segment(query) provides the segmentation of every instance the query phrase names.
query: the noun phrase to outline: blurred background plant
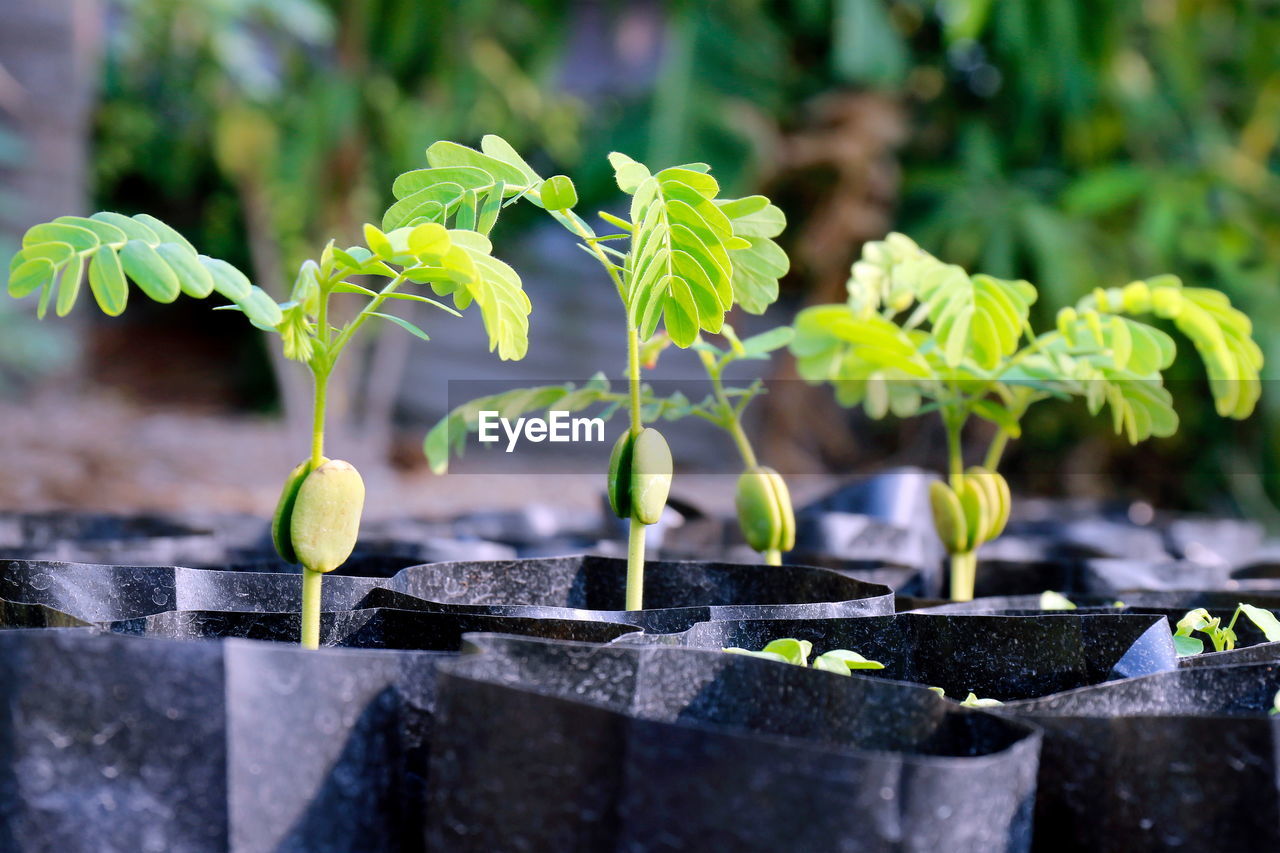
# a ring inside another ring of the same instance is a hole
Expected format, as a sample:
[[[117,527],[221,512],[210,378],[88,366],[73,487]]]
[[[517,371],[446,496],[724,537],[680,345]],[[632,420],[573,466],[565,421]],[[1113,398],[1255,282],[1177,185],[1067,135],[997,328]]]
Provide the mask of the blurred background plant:
[[[241,263],[266,289],[280,294],[318,233],[351,233],[385,205],[391,175],[418,164],[432,139],[499,132],[543,166],[573,175],[587,210],[617,200],[602,154],[614,148],[654,163],[706,160],[733,194],[764,189],[787,211],[793,270],[774,324],[803,304],[841,299],[849,264],[865,241],[899,229],[945,260],[1038,283],[1040,323],[1090,290],[1164,272],[1225,290],[1253,319],[1272,372],[1280,360],[1280,64],[1280,3],[1275,0],[748,0],[601,3],[585,0],[101,0],[102,66],[93,133],[92,206],[154,211],[211,253]],[[1140,494],[1166,506],[1220,509],[1230,495],[1252,515],[1270,514],[1258,473],[1279,497],[1280,397],[1264,391],[1262,415],[1234,430],[1222,430],[1194,364],[1171,371],[1184,424],[1177,438],[1130,450],[1072,407],[1051,405],[1036,413],[1008,467],[1016,486],[1035,491]],[[865,470],[891,461],[939,462],[942,443],[930,427],[871,425],[838,413],[815,419],[816,391],[784,383],[767,400],[766,453],[785,470]],[[368,440],[385,442],[404,387],[407,342],[390,334],[372,344],[348,379],[348,402]],[[261,342],[193,311],[188,335],[242,368],[229,395],[239,407],[296,409],[300,389],[272,382]],[[98,324],[97,379],[156,383],[152,365],[143,379],[120,373],[123,334],[133,344],[146,330]],[[566,300],[582,301],[592,279],[572,266],[547,278]],[[531,362],[558,341],[533,336]],[[514,217],[508,228],[535,227]]]

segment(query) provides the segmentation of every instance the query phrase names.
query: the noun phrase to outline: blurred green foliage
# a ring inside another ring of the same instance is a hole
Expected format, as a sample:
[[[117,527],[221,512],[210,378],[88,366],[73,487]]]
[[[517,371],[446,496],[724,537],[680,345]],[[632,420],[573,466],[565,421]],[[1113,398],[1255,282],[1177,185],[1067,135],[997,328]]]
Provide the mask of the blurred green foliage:
[[[354,239],[361,224],[385,204],[379,193],[403,170],[421,163],[425,147],[438,138],[468,138],[492,131],[504,133],[519,147],[538,147],[567,160],[577,155],[578,108],[575,100],[558,94],[554,79],[562,46],[554,34],[563,3],[480,0],[464,3],[421,3],[414,0],[116,0],[119,17],[110,29],[103,97],[97,123],[97,201],[142,208],[147,194],[187,219],[194,241],[220,256],[244,258],[244,227],[268,228],[289,271],[306,255],[317,233],[339,230]]]
[[[811,120],[804,107],[826,93],[872,91],[904,109],[910,130],[897,158],[903,181],[892,225],[949,262],[1038,283],[1040,321],[1090,291],[1165,270],[1225,292],[1254,319],[1258,339],[1272,365],[1280,362],[1280,173],[1276,151],[1280,128],[1280,2],[1265,0],[737,0],[605,4],[498,0],[116,0],[98,128],[98,206],[160,210],[214,255],[245,261],[243,234],[268,232],[283,268],[291,270],[317,233],[353,229],[383,202],[372,189],[418,163],[431,140],[498,133],[576,177],[586,205],[612,196],[608,173],[591,167],[614,148],[658,164],[705,159],[732,192],[748,191],[772,172],[779,142]],[[1193,381],[1177,404],[1187,414],[1177,444],[1163,446],[1179,476],[1159,500],[1185,500],[1210,482],[1218,489],[1228,454],[1245,453],[1244,470],[1265,452],[1270,472],[1280,471],[1280,450],[1264,436],[1280,434],[1280,395],[1263,393],[1263,427],[1224,433],[1215,426],[1207,390]],[[1055,409],[1053,420],[1029,426],[1023,454],[1059,450],[1092,429]],[[806,206],[786,210],[794,235],[805,227]]]

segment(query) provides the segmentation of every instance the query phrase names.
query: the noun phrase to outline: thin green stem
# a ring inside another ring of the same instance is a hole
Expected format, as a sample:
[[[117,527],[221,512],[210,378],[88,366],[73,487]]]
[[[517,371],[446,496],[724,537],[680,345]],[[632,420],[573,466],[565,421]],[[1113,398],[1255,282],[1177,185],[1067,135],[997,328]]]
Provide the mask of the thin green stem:
[[[629,325],[627,332],[628,336],[628,375],[630,419],[630,429],[634,435],[638,435],[643,428],[641,408],[641,381],[639,351],[639,337],[638,330],[633,326]]]
[[[625,606],[628,611],[643,609],[643,591],[645,560],[645,534],[646,526],[633,516],[629,521],[628,551]]]
[[[999,429],[992,441],[985,456],[983,467],[990,471],[995,472],[999,466],[1003,453],[1006,448],[1010,435],[1005,429]]]
[[[952,488],[958,488],[963,474],[964,462],[962,440],[962,432],[965,418],[950,412],[944,412],[943,418],[947,438],[949,470]]]
[[[301,604],[301,644],[303,648],[318,649],[323,574],[304,567],[303,572]],[[324,442],[327,406],[327,393],[330,365],[312,365],[315,384],[313,403],[313,418],[310,467],[313,471],[323,463]],[[328,300],[322,300],[322,306]]]
[[[569,212],[554,212],[553,217],[573,233],[581,238],[584,244],[598,259],[615,285],[621,298],[626,305],[627,299],[627,291],[622,279],[618,274],[617,267],[609,258],[606,252],[595,239],[596,235],[579,217]]]
[[[313,413],[311,451],[311,469],[319,467],[323,460],[327,399],[327,389],[329,377],[329,369],[313,370],[314,382]]]
[[[724,389],[720,370],[710,352],[699,349],[698,354],[710,379],[713,391],[713,395],[717,402],[721,415],[717,421],[731,436],[746,468],[753,468],[757,466],[757,458],[741,424],[740,413],[741,409],[735,406],[729,398]]]
[[[406,281],[406,276],[402,273],[392,278],[384,287],[356,317],[342,329],[329,351],[329,365],[332,366],[351,339],[359,329],[382,304],[393,293]]]
[[[766,565],[777,566],[782,566],[782,557],[780,549],[769,549],[764,552],[764,562]]]
[[[645,525],[636,518],[633,510],[629,523],[626,592],[626,610],[639,610],[643,608],[643,590],[645,559]],[[639,334],[634,326],[628,326],[628,379],[630,394],[630,429],[634,437],[643,430],[641,411],[640,389]]]
[[[317,649],[319,645],[322,587],[323,573],[304,568],[302,575],[301,643],[302,648]]]

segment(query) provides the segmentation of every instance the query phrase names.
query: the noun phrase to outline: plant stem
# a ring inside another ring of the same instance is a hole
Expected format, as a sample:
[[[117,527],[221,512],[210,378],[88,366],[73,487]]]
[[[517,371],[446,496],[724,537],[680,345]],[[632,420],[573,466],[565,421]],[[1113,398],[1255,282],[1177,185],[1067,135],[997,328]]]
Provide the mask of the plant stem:
[[[329,363],[330,369],[347,344],[361,327],[369,318],[406,279],[403,272],[390,280],[383,288],[337,336],[329,350]]]
[[[636,518],[633,511],[629,523],[626,591],[626,610],[639,610],[643,608],[643,590],[645,559],[645,525]],[[633,326],[628,327],[628,377],[630,400],[630,430],[635,437],[643,430],[641,413],[639,344],[638,330]]]
[[[764,552],[764,562],[766,565],[777,566],[782,566],[782,560],[781,551],[778,549],[769,549]]]
[[[303,602],[301,616],[301,647],[308,649],[318,649],[319,643],[322,581],[324,573],[312,571],[304,567],[302,577],[302,596]]]
[[[311,465],[312,469],[319,467],[323,459],[327,398],[327,390],[329,375],[328,370],[319,370],[314,372],[313,420],[312,424]]]
[[[625,609],[631,611],[643,609],[643,590],[645,559],[645,525],[633,516],[628,522],[629,526]]]
[[[714,396],[722,413],[722,425],[734,441],[746,468],[753,468],[757,466],[757,459],[753,449],[742,427],[740,416],[725,392],[719,370],[712,355],[704,350],[699,350],[698,354],[711,381]]]
[[[992,441],[984,460],[983,467],[990,471],[995,472],[997,469],[1010,437],[1009,433],[1003,429],[999,429]]]
[[[628,326],[628,381],[630,400],[630,428],[633,435],[638,435],[643,429],[641,414],[641,385],[639,351],[639,332],[634,326]]]
[[[950,413],[945,413],[943,419],[947,437],[949,469],[952,487],[958,489],[964,466],[962,439],[963,417],[958,417]]]
[[[951,597],[953,601],[968,601],[973,599],[976,576],[976,553],[971,551],[963,554],[952,554],[951,559]]]
[[[303,571],[301,604],[300,608],[302,624],[300,641],[303,648],[318,649],[323,573],[312,571],[304,566]],[[313,420],[310,469],[314,470],[322,464],[323,458],[327,392],[329,369],[313,369],[315,385],[313,403]]]

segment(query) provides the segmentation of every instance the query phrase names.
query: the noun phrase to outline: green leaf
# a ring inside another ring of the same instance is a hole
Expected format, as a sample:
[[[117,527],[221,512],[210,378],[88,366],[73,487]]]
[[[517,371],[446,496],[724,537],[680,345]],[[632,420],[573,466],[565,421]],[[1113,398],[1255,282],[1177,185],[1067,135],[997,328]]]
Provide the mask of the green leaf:
[[[375,298],[379,295],[376,291],[348,281],[343,281],[334,285],[331,289],[333,293],[345,293],[363,295],[371,298]]]
[[[492,177],[492,181],[501,181],[514,187],[521,186],[525,183],[525,173],[519,168],[501,160],[447,140],[442,140],[433,144],[427,149],[426,156],[429,164],[433,167],[468,167],[482,170]]]
[[[791,663],[786,658],[779,654],[765,651],[753,651],[736,647],[726,647],[721,650],[726,653],[768,660],[781,663]]]
[[[512,167],[521,174],[523,180],[515,184],[519,186],[531,186],[539,182],[541,178],[506,140],[496,135],[490,134],[484,136],[481,141],[481,151],[489,157],[504,163]]]
[[[836,649],[823,653],[814,663],[815,667],[824,662],[828,662],[844,668],[846,672],[854,670],[881,670],[885,668],[884,664],[866,658],[860,654],[846,649]]]
[[[166,242],[157,245],[155,251],[177,276],[180,287],[183,293],[194,298],[200,299],[208,297],[213,291],[214,284],[212,275],[200,261],[198,255],[177,243]]]
[[[139,240],[130,240],[119,252],[119,258],[125,272],[151,300],[163,303],[173,302],[181,294],[181,287],[177,276],[151,245]]]
[[[78,226],[54,223],[44,223],[32,227],[24,234],[22,245],[24,249],[43,243],[56,242],[69,244],[78,252],[94,251],[101,242],[94,232]]]
[[[198,254],[194,246],[180,233],[163,222],[148,214],[135,214],[133,219],[148,229],[156,235],[160,242],[167,242],[174,243],[194,254]]]
[[[419,169],[401,174],[395,180],[392,188],[393,196],[397,199],[405,199],[425,189],[442,184],[454,185],[464,189],[485,190],[494,184],[493,175],[482,169],[464,166],[455,167]]]
[[[1240,611],[1262,632],[1268,642],[1280,642],[1280,621],[1275,614],[1268,610],[1251,605],[1241,603],[1239,607]]]
[[[777,296],[777,277],[788,268],[784,253],[764,238],[757,243],[734,236],[734,224],[714,197],[720,187],[710,175],[697,169],[678,167],[650,175],[649,170],[622,154],[610,155],[622,188],[633,195],[629,213],[630,247],[623,265],[627,316],[647,339],[662,323],[675,344],[685,348],[697,340],[699,331],[716,332],[722,327],[725,314],[737,301],[750,311],[759,312]],[[758,215],[762,210],[753,201],[726,208],[741,215]]]
[[[498,181],[486,194],[479,210],[476,229],[483,234],[489,234],[496,223],[501,211],[505,186],[504,182]]]
[[[404,319],[394,315],[377,312],[368,312],[368,316],[377,317],[387,320],[399,326],[424,341],[430,341],[429,336],[421,329],[412,323]]]
[[[1177,657],[1187,657],[1197,655],[1204,651],[1204,646],[1203,641],[1190,637],[1178,635],[1174,635],[1173,640]]]
[[[473,190],[467,190],[460,199],[455,218],[455,228],[467,231],[475,231],[478,219],[479,195]]]
[[[1039,600],[1040,609],[1044,611],[1067,611],[1077,609],[1077,606],[1068,598],[1062,594],[1054,591],[1043,591]]]
[[[697,305],[688,284],[682,279],[675,276],[666,276],[662,282],[667,293],[662,304],[662,309],[666,331],[675,345],[684,348],[691,346],[697,340],[699,329],[699,317]]]
[[[209,272],[213,281],[214,290],[231,301],[238,303],[248,298],[252,284],[245,275],[233,266],[225,261],[201,255],[199,259],[202,264]]]
[[[970,359],[977,366],[990,370],[1013,352],[1026,328],[1030,305],[1036,300],[1036,291],[1028,282],[1003,280],[980,274],[969,276],[958,266],[945,264],[923,250],[904,235],[894,233],[882,241],[865,244],[862,258],[853,265],[847,285],[850,306],[857,314],[866,315],[883,309],[894,314],[919,303],[918,316],[929,319],[932,334],[945,356],[946,365],[953,368]]]
[[[407,245],[410,252],[414,255],[424,259],[437,260],[442,259],[452,245],[448,230],[438,223],[426,223],[414,227],[408,236]]]
[[[283,321],[283,313],[279,305],[263,290],[255,286],[251,286],[246,296],[235,303],[246,315],[254,326],[265,331],[275,330]]]
[[[390,261],[395,257],[396,253],[386,234],[371,224],[364,224],[363,232],[366,243],[375,256],[384,261]]]
[[[133,218],[112,211],[101,211],[91,215],[89,219],[106,223],[118,229],[129,239],[138,239],[153,245],[157,245],[165,241],[158,234],[146,225]]]
[[[8,284],[8,292],[11,297],[22,298],[37,290],[51,282],[56,268],[53,263],[47,259],[41,258],[35,258],[23,262],[15,269],[11,271]]]
[[[812,643],[806,640],[799,640],[792,638],[781,638],[772,641],[765,646],[762,651],[779,655],[789,663],[800,666],[807,666],[808,657],[812,649]]]
[[[651,176],[649,169],[642,164],[619,152],[613,152],[608,155],[608,160],[614,169],[616,182],[621,190],[628,194],[634,194],[640,185],[647,181]]]
[[[841,661],[835,658],[830,658],[824,655],[818,657],[813,661],[812,668],[816,670],[826,671],[845,676],[851,675],[850,668]]]
[[[770,353],[788,346],[794,338],[794,330],[786,325],[741,340],[742,358],[766,358]]]
[[[407,225],[417,224],[415,220],[434,221],[443,224],[446,217],[457,210],[463,196],[468,190],[459,184],[447,182],[428,186],[394,203],[384,214],[382,222],[382,229],[389,232]]]
[[[575,207],[579,199],[572,181],[565,175],[556,175],[545,180],[539,192],[540,198],[544,207],[550,211],[561,211]]]
[[[416,294],[400,292],[392,292],[383,296],[387,299],[405,301],[410,301],[425,304],[443,311],[457,317],[462,317],[461,313],[448,305],[430,298]]]
[[[104,246],[94,252],[89,265],[89,275],[90,287],[101,311],[108,316],[117,316],[123,313],[127,303],[128,289],[123,268],[117,254],[108,247]]]
[[[480,308],[484,324],[489,336],[490,351],[496,350],[502,360],[517,360],[524,357],[528,346],[528,316],[532,309],[531,302],[523,290],[520,278],[511,267],[488,254],[489,241],[481,235],[471,232],[456,231],[450,233],[460,257],[454,259],[461,269],[470,268],[472,274],[466,283],[465,292]],[[453,254],[446,256],[447,263]]]
[[[114,224],[97,219],[74,216],[63,216],[54,219],[53,223],[79,227],[91,231],[101,243],[114,244],[120,245],[126,242],[129,238],[124,230]]]
[[[60,318],[68,315],[74,306],[79,294],[85,270],[85,259],[83,255],[77,255],[75,259],[64,266],[58,281],[57,290],[56,313]],[[105,249],[110,252],[109,246],[101,246],[94,254]]]

